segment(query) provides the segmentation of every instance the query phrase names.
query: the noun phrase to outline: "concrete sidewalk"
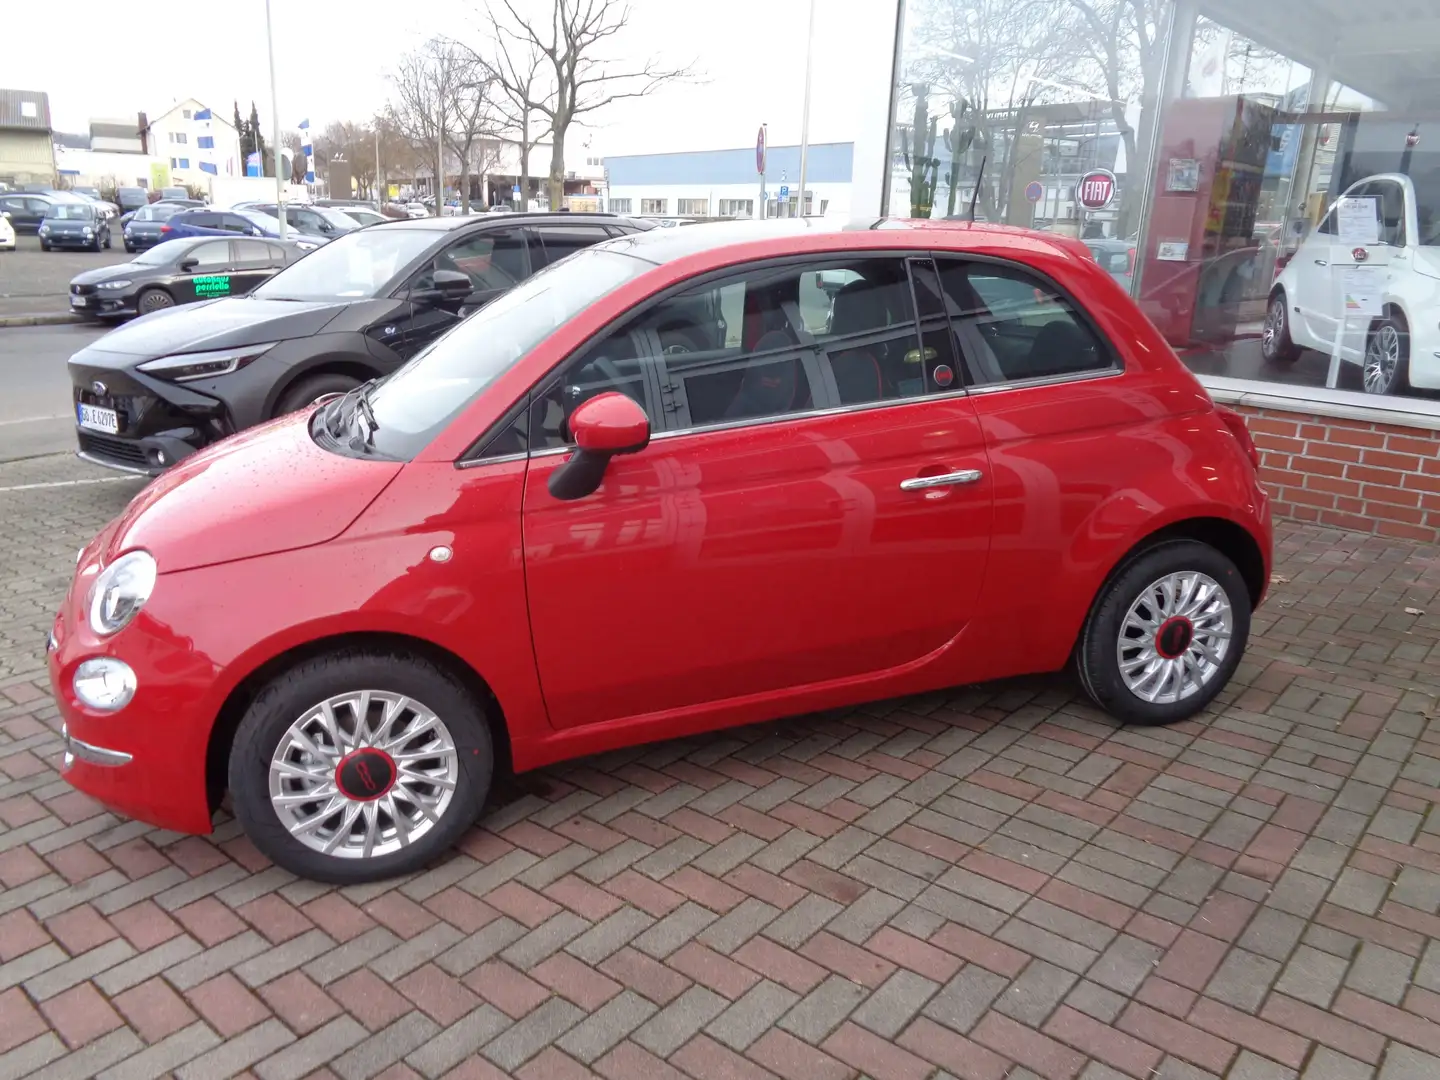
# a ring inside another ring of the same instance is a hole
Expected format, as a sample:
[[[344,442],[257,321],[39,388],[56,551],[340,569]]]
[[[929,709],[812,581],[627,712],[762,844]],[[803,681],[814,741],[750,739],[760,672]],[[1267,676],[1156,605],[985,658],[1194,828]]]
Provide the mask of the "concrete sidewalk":
[[[41,673],[43,631],[72,571],[75,549],[135,491],[129,483],[32,488],[86,477],[30,463],[0,473],[0,1076],[401,1077],[814,1080],[1034,1080],[1207,1080],[1420,1080],[1440,1073],[1440,723],[1440,556],[1433,550],[1307,527],[1281,526],[1273,597],[1257,616],[1250,656],[1215,714],[1167,729],[1116,729],[1059,677],[988,686],[652,746],[524,776],[449,861],[413,879],[336,891],[272,869],[228,822],[211,838],[182,838],[116,818],[57,780],[58,724]]]

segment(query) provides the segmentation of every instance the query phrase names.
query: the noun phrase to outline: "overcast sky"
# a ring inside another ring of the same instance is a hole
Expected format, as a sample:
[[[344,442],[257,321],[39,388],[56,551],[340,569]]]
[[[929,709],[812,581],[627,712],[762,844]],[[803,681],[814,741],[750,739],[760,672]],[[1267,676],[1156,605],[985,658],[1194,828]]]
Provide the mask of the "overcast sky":
[[[769,122],[771,145],[799,142],[807,14],[806,0],[727,0],[726,4],[695,7],[671,0],[631,0],[631,25],[611,42],[611,54],[634,60],[654,56],[673,66],[694,59],[700,76],[694,84],[666,87],[651,98],[619,103],[594,116],[590,152],[600,155],[751,146],[760,121]],[[244,113],[253,97],[268,133],[271,118],[264,0],[223,0],[207,4],[188,4],[172,18],[159,9],[132,28],[110,36],[94,60],[38,48],[7,49],[3,78],[7,87],[49,92],[54,123],[60,130],[83,132],[91,119],[127,117],[141,110],[155,116],[183,98],[195,97],[229,119],[235,99]],[[329,4],[303,0],[272,0],[281,127],[292,128],[307,116],[315,128],[337,119],[365,120],[383,105],[389,88],[386,78],[401,53],[439,32],[479,41],[478,0],[362,0]],[[817,0],[811,141],[852,141],[856,101],[846,73],[857,48],[889,48],[888,43],[860,41],[846,31],[845,7],[858,0]],[[116,9],[113,0],[66,0],[66,25],[112,27]],[[517,0],[533,10],[546,10],[545,0]],[[135,43],[133,60],[115,43]]]

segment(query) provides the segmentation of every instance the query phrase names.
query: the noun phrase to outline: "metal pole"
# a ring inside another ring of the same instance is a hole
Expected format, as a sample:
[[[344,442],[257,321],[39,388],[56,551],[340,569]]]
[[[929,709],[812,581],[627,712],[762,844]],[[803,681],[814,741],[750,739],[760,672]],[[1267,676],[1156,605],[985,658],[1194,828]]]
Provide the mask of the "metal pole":
[[[804,87],[800,152],[799,181],[799,215],[802,219],[806,214],[806,190],[808,147],[808,130],[811,95],[811,78],[816,0],[810,0]]]
[[[282,241],[286,239],[287,228],[286,217],[283,205],[283,189],[281,175],[281,146],[278,101],[276,83],[272,25],[270,0],[265,3],[269,63],[270,85],[272,100],[272,134],[279,237]]]
[[[383,207],[381,193],[382,182],[380,160],[380,122],[377,117],[375,125],[375,196],[377,213],[383,213]]]
[[[757,209],[759,218],[763,220],[767,217],[765,173],[762,169],[760,174],[759,189],[759,199]],[[761,128],[766,131],[765,143],[766,147],[766,158],[768,164],[768,124],[762,123]]]
[[[444,159],[444,133],[445,113],[444,90],[441,73],[437,72],[437,164],[437,174],[435,188],[435,217],[443,217]]]

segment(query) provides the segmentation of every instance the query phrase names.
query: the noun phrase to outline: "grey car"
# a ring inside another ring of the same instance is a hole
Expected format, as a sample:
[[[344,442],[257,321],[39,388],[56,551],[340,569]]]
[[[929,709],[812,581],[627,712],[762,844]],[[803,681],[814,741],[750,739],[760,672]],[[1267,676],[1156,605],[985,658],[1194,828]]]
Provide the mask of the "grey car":
[[[186,208],[178,203],[159,202],[139,208],[122,220],[123,238],[125,250],[132,253],[158,245],[167,239],[162,231],[164,223],[174,214]]]
[[[97,252],[111,247],[111,234],[109,222],[101,210],[89,202],[56,202],[47,210],[37,232],[43,252],[56,248],[87,248]]]

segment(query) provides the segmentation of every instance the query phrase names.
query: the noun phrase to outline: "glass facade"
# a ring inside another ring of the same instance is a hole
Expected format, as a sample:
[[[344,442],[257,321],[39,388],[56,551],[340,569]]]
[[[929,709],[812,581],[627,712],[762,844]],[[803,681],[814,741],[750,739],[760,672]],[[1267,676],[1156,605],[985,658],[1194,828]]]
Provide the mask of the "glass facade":
[[[1194,371],[1205,375],[1440,402],[1440,70],[1431,61],[1440,45],[1440,6],[1415,0],[1389,0],[1373,7],[1342,0],[929,0],[903,0],[884,192],[886,213],[902,216],[971,219],[1053,231],[1082,239],[1101,266],[1127,289]]]

